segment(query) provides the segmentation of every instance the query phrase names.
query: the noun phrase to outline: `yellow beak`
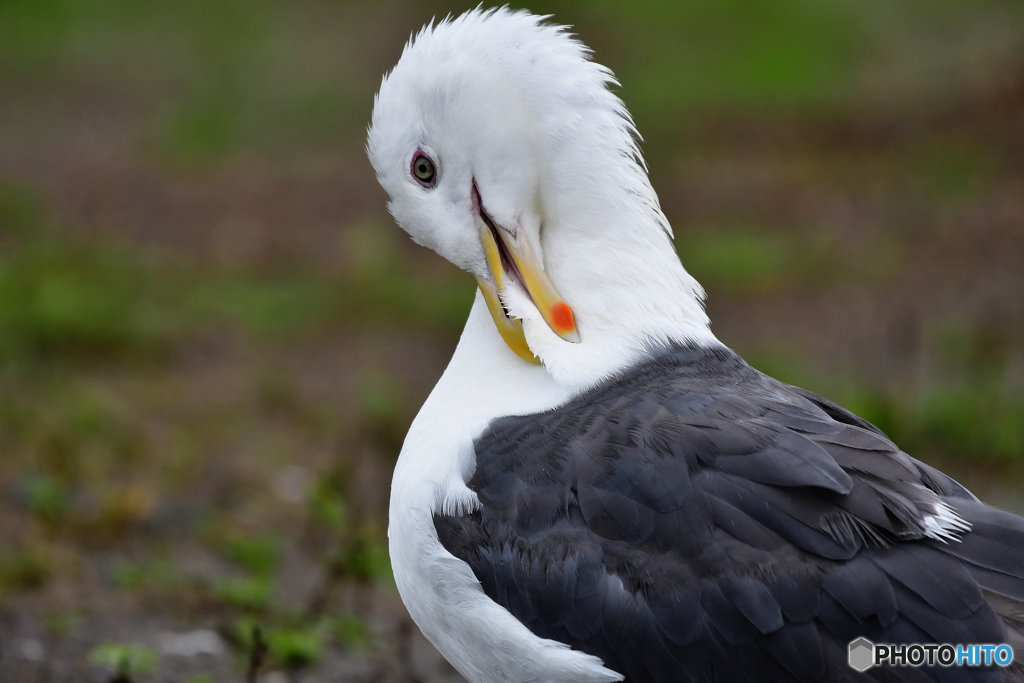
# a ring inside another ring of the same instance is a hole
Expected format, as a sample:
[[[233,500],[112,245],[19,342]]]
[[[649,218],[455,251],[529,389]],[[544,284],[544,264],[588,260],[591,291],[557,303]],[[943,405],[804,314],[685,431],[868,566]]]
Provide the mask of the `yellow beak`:
[[[535,363],[540,362],[528,347],[523,330],[521,321],[508,316],[500,300],[500,292],[510,285],[511,276],[506,272],[506,263],[511,266],[547,324],[557,335],[569,342],[578,343],[580,338],[572,310],[559,294],[542,268],[525,237],[514,238],[503,229],[497,228],[493,230],[486,224],[480,228],[481,240],[493,281],[477,277],[479,286],[500,334],[508,346],[523,359]],[[494,236],[496,232],[508,257],[503,264],[501,250]]]

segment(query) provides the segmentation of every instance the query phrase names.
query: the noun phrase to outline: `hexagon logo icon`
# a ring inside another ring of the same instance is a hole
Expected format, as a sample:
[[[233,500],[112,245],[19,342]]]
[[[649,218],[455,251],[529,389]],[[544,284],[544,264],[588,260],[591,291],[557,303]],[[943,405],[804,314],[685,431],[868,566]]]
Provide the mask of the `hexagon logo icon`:
[[[850,667],[859,672],[864,672],[873,666],[874,660],[874,644],[862,636],[849,643],[848,656],[848,662]]]

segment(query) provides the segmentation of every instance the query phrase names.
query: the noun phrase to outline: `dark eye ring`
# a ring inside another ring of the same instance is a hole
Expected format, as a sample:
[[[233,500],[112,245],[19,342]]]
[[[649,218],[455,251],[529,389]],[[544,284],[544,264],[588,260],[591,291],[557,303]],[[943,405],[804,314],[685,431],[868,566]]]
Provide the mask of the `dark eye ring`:
[[[414,155],[411,164],[411,172],[414,178],[423,186],[429,188],[433,187],[436,183],[436,168],[434,163],[426,154],[421,151],[417,151]]]

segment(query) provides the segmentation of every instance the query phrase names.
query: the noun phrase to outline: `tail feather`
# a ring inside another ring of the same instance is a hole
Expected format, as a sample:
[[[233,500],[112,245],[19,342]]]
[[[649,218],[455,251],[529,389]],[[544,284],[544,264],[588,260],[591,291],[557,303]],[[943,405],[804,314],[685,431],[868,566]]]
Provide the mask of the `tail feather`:
[[[936,542],[933,546],[960,560],[981,587],[985,600],[1001,620],[1004,631],[1004,642],[1014,649],[1014,662],[1004,670],[1004,680],[1008,683],[1024,683],[1024,518],[970,500],[946,498],[947,502],[954,506],[972,526],[972,530],[964,535],[962,541],[945,544]]]

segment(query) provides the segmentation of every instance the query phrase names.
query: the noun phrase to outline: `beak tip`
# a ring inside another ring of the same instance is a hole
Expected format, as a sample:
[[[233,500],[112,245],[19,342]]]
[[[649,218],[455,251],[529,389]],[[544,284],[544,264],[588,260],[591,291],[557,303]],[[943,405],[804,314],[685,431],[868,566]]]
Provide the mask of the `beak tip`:
[[[575,343],[579,343],[579,336],[572,309],[563,301],[558,301],[551,305],[548,318],[552,327],[562,338]]]

